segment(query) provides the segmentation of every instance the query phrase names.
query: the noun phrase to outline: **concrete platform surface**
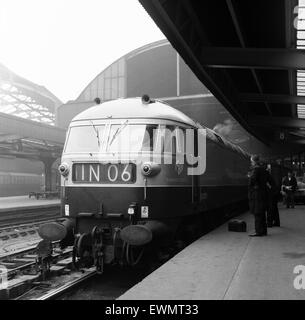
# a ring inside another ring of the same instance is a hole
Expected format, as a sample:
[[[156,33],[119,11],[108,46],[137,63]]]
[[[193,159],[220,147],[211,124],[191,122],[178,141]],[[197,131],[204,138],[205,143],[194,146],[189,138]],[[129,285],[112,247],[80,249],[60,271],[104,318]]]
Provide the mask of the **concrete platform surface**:
[[[0,197],[0,211],[3,209],[21,208],[24,207],[37,207],[55,205],[60,204],[60,199],[40,199],[30,198],[27,196],[14,196],[12,197]]]
[[[249,233],[253,231],[253,216],[248,213],[238,217],[247,221],[248,233],[231,232],[227,231],[227,223],[196,241],[178,254],[124,294],[118,299],[137,300],[144,300],[165,299],[172,300],[213,299],[217,300],[244,299],[248,300],[257,299],[305,299],[305,289],[294,289],[294,280],[299,275],[294,273],[294,268],[299,265],[305,265],[305,206],[297,206],[293,209],[285,209],[280,206],[281,227],[268,228],[268,237],[248,237]],[[305,273],[303,280],[305,286]]]

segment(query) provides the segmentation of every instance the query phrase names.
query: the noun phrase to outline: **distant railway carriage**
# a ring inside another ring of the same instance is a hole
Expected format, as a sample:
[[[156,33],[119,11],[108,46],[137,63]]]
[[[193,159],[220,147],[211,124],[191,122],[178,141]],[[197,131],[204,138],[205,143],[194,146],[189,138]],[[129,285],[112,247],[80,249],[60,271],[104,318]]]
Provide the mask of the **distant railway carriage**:
[[[59,170],[62,175],[62,213],[66,220],[61,223],[53,223],[42,226],[39,231],[42,238],[49,240],[66,240],[73,232],[74,242],[74,260],[80,262],[89,259],[101,269],[103,264],[119,260],[134,265],[137,261],[132,252],[134,248],[142,249],[153,243],[163,242],[183,236],[190,232],[200,217],[207,217],[207,212],[212,212],[219,207],[228,208],[239,204],[247,199],[247,174],[249,166],[249,156],[243,150],[227,141],[212,131],[195,122],[181,112],[160,101],[151,100],[147,95],[139,98],[120,99],[103,103],[90,108],[76,116],[70,124]]]
[[[0,197],[12,196],[17,195],[27,195],[31,191],[40,191],[40,190],[44,183],[44,177],[40,174],[30,173],[4,172],[0,171]]]

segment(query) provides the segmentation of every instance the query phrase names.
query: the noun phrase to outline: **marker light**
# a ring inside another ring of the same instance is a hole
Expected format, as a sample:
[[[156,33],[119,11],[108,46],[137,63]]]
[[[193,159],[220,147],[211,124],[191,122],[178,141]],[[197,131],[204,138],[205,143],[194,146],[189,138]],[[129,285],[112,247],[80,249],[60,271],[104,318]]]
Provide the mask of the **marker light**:
[[[129,215],[133,215],[135,213],[135,209],[130,207],[128,209],[128,213]]]
[[[159,164],[151,162],[146,162],[142,164],[142,168],[141,168],[143,176],[153,176],[158,174],[161,170],[161,166]]]
[[[137,204],[136,202],[132,202],[129,206],[128,209],[128,213],[129,215],[133,215],[136,214],[137,208]]]
[[[58,168],[59,171],[62,176],[65,177],[69,174],[69,165],[66,163],[62,163]]]
[[[149,95],[145,94],[144,94],[141,99],[143,104],[148,104],[152,102],[154,101],[150,99]]]

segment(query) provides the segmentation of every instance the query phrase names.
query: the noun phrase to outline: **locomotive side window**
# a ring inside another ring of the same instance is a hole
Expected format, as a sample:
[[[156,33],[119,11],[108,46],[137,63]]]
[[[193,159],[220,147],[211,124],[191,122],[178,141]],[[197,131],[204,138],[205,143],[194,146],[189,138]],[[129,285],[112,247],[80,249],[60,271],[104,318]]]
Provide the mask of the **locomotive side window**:
[[[130,152],[149,151],[153,151],[155,148],[157,140],[158,129],[158,125],[135,124],[123,125],[112,125],[110,130],[110,134],[108,138],[108,143],[107,152]]]
[[[155,147],[157,142],[158,126],[159,125],[147,125],[146,128],[145,134],[142,145],[142,151],[152,151],[156,149]]]
[[[177,142],[176,135],[176,131],[175,133],[176,126],[169,126],[169,125],[165,127],[163,141],[164,139],[163,146],[163,151],[166,153],[176,154],[176,140]]]
[[[163,149],[162,147],[163,152],[168,153],[174,154],[181,153],[185,153],[185,143],[186,138],[185,129],[181,128],[182,127],[168,125],[163,128],[164,129],[163,140]]]
[[[101,143],[105,129],[105,125],[101,125],[97,126],[91,125],[93,126],[87,126],[71,127],[65,149],[65,153],[74,152],[98,152],[100,149]]]
[[[177,140],[177,152],[181,154],[185,154],[186,152],[186,130],[183,128],[179,127],[178,126],[176,130]]]

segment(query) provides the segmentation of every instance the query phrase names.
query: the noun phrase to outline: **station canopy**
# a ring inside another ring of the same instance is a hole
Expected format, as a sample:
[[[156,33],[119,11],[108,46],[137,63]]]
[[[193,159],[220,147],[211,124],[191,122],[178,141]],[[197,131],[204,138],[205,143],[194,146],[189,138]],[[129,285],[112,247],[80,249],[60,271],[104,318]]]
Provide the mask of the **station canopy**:
[[[284,144],[289,150],[299,152],[303,151],[305,142],[305,0],[258,0],[254,1],[234,0],[207,0],[203,1],[193,0],[138,0],[143,6],[181,56],[200,80],[215,96],[247,131],[268,145]]]
[[[17,116],[31,120],[50,124],[54,124],[55,115],[55,111],[58,106],[62,104],[62,102],[48,90],[44,87],[36,84],[16,74],[0,63],[0,112],[1,112]]]
[[[38,159],[51,157],[56,158],[60,156],[65,138],[65,130],[54,126],[56,108],[63,103],[48,90],[44,87],[36,84],[16,74],[0,63],[0,156],[12,156],[31,159]]]

